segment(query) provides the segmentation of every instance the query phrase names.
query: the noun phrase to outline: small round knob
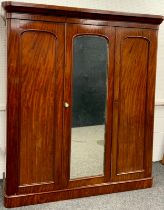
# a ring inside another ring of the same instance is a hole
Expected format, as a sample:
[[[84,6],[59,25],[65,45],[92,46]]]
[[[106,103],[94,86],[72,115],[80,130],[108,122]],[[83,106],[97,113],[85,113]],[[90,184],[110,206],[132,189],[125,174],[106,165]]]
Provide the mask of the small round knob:
[[[69,103],[67,102],[65,102],[64,105],[65,108],[68,108],[69,107]]]

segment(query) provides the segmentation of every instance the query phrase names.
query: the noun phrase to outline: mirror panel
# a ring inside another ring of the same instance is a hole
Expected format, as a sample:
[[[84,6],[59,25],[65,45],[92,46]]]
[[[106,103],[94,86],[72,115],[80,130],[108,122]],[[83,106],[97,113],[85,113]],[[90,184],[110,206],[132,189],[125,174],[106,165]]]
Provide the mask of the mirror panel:
[[[73,43],[73,62],[72,85],[72,119],[71,142],[71,167],[70,178],[74,179],[82,177],[87,177],[100,175],[104,175],[104,170],[105,132],[106,110],[107,82],[108,56],[108,41],[104,37],[93,35],[82,35],[74,38]]]

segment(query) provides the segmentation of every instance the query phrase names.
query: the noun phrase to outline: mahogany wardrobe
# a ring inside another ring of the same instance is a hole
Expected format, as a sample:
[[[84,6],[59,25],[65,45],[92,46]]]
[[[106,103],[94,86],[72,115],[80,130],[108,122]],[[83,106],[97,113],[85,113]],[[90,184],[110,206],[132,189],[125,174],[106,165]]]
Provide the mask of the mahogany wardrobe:
[[[158,27],[163,20],[163,16],[125,13],[87,9],[54,6],[7,1],[2,3],[5,13],[7,25],[7,38],[8,42],[7,59],[7,157],[6,172],[4,180],[4,203],[6,207],[13,207],[88,196],[152,187],[152,153],[153,131],[154,102]]]

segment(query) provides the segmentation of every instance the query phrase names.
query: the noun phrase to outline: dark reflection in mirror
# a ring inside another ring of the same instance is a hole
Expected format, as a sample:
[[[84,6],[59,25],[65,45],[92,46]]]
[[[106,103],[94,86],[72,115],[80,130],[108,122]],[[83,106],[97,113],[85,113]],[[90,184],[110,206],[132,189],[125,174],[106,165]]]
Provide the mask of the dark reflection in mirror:
[[[108,56],[108,45],[107,40],[103,37],[91,35],[82,35],[74,38],[73,43],[73,64],[72,87],[72,101],[73,99],[72,108],[72,122],[71,145],[71,171],[70,175],[71,179],[82,177],[86,177],[91,176],[100,175],[104,174],[104,142],[106,110],[107,80]]]

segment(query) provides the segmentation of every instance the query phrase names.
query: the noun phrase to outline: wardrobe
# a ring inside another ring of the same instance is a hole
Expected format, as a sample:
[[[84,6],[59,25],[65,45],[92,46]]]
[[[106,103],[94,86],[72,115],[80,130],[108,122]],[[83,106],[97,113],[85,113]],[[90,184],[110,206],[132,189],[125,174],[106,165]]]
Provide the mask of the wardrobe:
[[[156,67],[157,40],[158,28],[164,17],[156,15],[146,15],[87,9],[55,6],[7,1],[2,3],[5,13],[7,25],[7,38],[8,42],[7,59],[7,155],[6,172],[4,180],[4,206],[9,207],[14,207],[81,197],[147,188],[152,186],[152,152],[155,83]]]

